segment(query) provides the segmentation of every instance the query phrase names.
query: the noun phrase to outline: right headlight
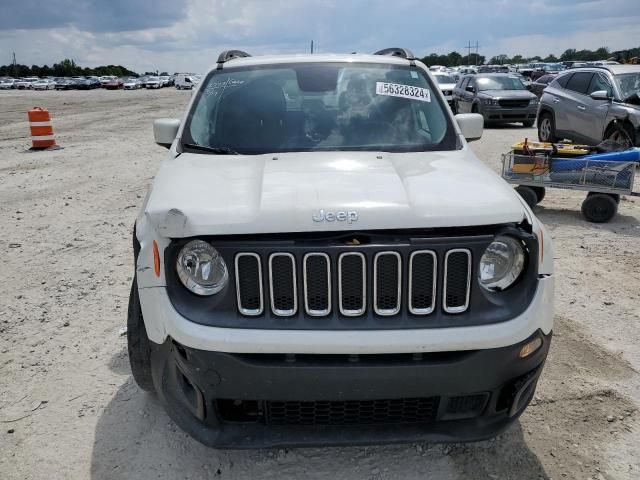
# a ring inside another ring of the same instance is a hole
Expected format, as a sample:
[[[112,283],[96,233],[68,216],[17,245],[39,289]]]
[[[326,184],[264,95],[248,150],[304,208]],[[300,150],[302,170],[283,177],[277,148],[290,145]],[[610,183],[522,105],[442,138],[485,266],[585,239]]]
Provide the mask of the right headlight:
[[[506,236],[498,236],[493,241],[486,249],[480,260],[480,266],[478,275],[480,284],[486,289],[492,291],[499,291],[504,290],[511,286],[518,279],[524,268],[525,260],[525,253],[520,241],[512,237]]]
[[[208,243],[201,240],[193,240],[186,244],[181,250],[178,255],[176,268],[179,279],[188,290],[198,295],[206,296],[215,294],[222,290],[228,282],[228,269],[224,260],[217,250]]]

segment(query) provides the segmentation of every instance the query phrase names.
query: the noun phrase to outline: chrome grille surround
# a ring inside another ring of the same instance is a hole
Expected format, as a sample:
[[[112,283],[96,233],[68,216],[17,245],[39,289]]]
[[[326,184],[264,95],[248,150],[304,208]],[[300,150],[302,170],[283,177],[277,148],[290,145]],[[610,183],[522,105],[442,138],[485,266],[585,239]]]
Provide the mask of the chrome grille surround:
[[[402,259],[400,253],[392,251],[383,251],[375,254],[374,258],[373,287],[373,305],[375,313],[382,316],[390,316],[399,313],[401,306],[402,269]],[[378,308],[378,302],[379,289],[378,280],[379,267],[378,265],[380,258],[385,256],[394,256],[397,261],[396,295],[396,306],[393,308]]]
[[[366,296],[367,273],[366,270],[366,258],[364,254],[359,252],[346,252],[339,255],[338,260],[338,295],[339,309],[341,314],[348,317],[359,316],[365,313],[367,301]],[[343,281],[343,260],[350,256],[356,256],[361,259],[362,267],[361,271],[362,275],[361,279],[362,283],[362,293],[361,297],[362,301],[362,308],[358,309],[349,309],[344,307],[343,288],[344,290]]]
[[[294,255],[290,253],[277,252],[279,253],[272,253],[269,257],[269,286],[271,310],[275,315],[285,317],[296,315],[298,309],[297,306],[298,299],[297,288],[296,263]],[[291,309],[277,309],[274,294],[273,267],[273,259],[279,257],[286,257],[290,259],[292,271],[292,292],[293,304]]]
[[[471,251],[467,249],[451,249],[446,252],[444,260],[443,288],[442,291],[442,301],[443,309],[446,313],[455,314],[462,313],[468,309],[470,297],[470,286],[472,265],[471,264]],[[456,253],[464,253],[467,257],[467,269],[465,302],[461,305],[456,305],[452,306],[448,305],[447,298],[448,284],[449,262],[450,256]]]
[[[437,273],[438,269],[437,258],[437,254],[431,250],[416,250],[411,253],[409,257],[408,288],[408,308],[410,312],[415,315],[428,315],[434,311],[436,303],[438,278]],[[414,262],[417,255],[428,255],[432,257],[433,267],[431,276],[432,280],[431,305],[427,308],[413,308],[413,295],[414,293],[413,284]]]
[[[303,261],[303,288],[305,312],[310,316],[314,316],[319,317],[328,315],[331,311],[332,301],[331,289],[332,291],[331,272],[331,262],[330,257],[325,253],[314,252],[305,254]],[[309,287],[307,266],[309,258],[313,258],[314,257],[320,257],[324,259],[326,264],[327,282],[327,309],[311,309],[309,305]]]
[[[248,316],[257,316],[262,314],[264,310],[264,296],[263,287],[262,264],[260,256],[256,253],[244,252],[236,254],[234,261],[235,273],[236,294],[238,309],[241,314]],[[239,260],[243,257],[251,257],[256,259],[258,267],[258,277],[259,303],[259,309],[253,309],[245,308],[242,303],[241,292],[239,269]]]

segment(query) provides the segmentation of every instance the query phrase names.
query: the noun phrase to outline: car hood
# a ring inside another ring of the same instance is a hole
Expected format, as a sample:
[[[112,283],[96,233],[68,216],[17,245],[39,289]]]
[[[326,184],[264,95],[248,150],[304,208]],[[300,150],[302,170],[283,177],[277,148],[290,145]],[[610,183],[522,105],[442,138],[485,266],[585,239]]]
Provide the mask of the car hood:
[[[479,96],[483,96],[498,99],[533,99],[537,97],[527,90],[486,90],[479,92]]]
[[[466,149],[448,152],[390,153],[362,152],[327,152],[272,154],[251,156],[210,155],[185,153],[162,163],[143,211],[160,235],[172,238],[207,235],[291,232],[423,228],[484,225],[522,221],[525,215],[523,206],[512,188]]]

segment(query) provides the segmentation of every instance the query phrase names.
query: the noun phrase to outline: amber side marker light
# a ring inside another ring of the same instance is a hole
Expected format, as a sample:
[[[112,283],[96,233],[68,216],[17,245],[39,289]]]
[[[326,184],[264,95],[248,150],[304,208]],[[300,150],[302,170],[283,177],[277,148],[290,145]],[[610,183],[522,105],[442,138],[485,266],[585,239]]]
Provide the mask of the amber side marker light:
[[[156,241],[154,239],[153,244],[154,266],[154,270],[156,277],[160,277],[160,259],[158,246]]]
[[[529,356],[539,349],[542,345],[542,338],[538,337],[523,346],[519,354],[520,358],[525,358]]]

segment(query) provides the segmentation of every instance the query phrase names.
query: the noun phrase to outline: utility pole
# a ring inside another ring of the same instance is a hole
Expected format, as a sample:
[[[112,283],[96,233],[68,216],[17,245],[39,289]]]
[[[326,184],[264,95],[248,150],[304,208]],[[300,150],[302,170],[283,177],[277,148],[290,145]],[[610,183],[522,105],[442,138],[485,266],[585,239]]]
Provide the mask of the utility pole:
[[[15,78],[17,75],[17,65],[15,52],[11,52],[13,53],[13,59],[12,63],[13,67],[13,74]]]
[[[313,54],[314,52],[314,42],[315,41],[311,40],[310,49],[310,53]]]
[[[478,64],[477,63],[478,51],[479,45],[477,39],[474,46],[473,46],[469,40],[468,43],[464,48],[466,48],[468,52],[467,57],[467,65],[471,65],[471,62],[470,58],[473,47],[475,50],[474,65]]]

